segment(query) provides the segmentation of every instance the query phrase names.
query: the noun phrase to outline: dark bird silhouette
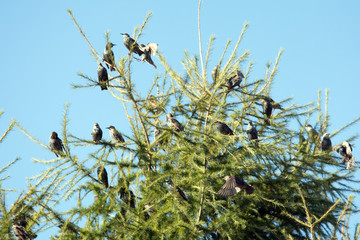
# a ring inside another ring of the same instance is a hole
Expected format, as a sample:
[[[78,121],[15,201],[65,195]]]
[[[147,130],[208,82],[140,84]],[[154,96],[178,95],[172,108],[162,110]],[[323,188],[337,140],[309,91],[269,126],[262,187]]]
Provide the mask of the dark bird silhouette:
[[[153,55],[154,57],[158,50],[158,44],[156,43],[149,43],[145,46],[144,44],[140,44],[139,49],[139,50],[143,52],[144,53],[140,56],[142,57],[141,61],[145,61],[152,65],[156,68],[158,67],[156,66],[151,58],[151,55]]]
[[[114,44],[110,42],[109,41],[106,45],[106,46],[103,53],[103,58],[108,69],[110,67],[110,71],[115,71],[115,67],[114,69],[115,63],[114,54],[111,48],[116,45]],[[109,65],[110,63],[110,66]]]
[[[111,139],[117,143],[124,143],[125,141],[120,132],[117,131],[114,126],[110,126],[106,128],[109,129],[110,132],[109,132]]]
[[[174,187],[175,187],[173,182],[170,178],[165,182],[166,184],[166,186],[169,192],[173,194],[175,193],[174,191]],[[186,196],[182,190],[177,186],[176,185],[176,190],[177,196],[181,198],[186,201],[188,201],[187,197]]]
[[[247,128],[246,127],[246,132],[250,141],[256,140],[255,141],[255,143],[258,143],[258,134],[256,129],[253,125],[252,121],[249,121]]]
[[[228,88],[230,90],[237,86],[241,86],[240,85],[244,77],[244,76],[242,72],[238,70],[239,71],[235,71],[237,72],[229,78],[225,80]]]
[[[227,124],[217,121],[215,122],[214,123],[217,129],[221,134],[226,135],[234,135],[233,130],[231,130],[229,126]]]
[[[102,139],[103,132],[98,123],[95,123],[91,134],[93,141],[97,143],[98,142]]]
[[[262,98],[259,100],[262,104],[264,117],[264,121],[266,125],[270,125],[270,121],[269,120],[271,117],[273,109],[273,107],[271,103],[268,99],[262,99]]]
[[[97,169],[98,180],[102,183],[103,183],[106,188],[110,187],[109,186],[108,181],[108,174],[104,166],[99,166]]]
[[[139,55],[140,56],[144,54],[144,52],[140,50],[139,46],[135,41],[134,39],[130,37],[127,33],[121,33],[123,36],[123,42],[126,48],[131,52],[133,52]]]
[[[171,113],[167,113],[169,114],[166,114],[166,118],[168,126],[171,128],[172,128],[177,131],[184,131],[184,128],[180,122],[175,119]]]
[[[330,138],[330,134],[329,133],[325,133],[322,138],[321,145],[322,152],[323,151],[328,151],[332,149],[332,143]]]
[[[64,147],[62,143],[62,140],[59,138],[57,133],[56,132],[52,132],[49,141],[49,145],[51,150],[55,153],[56,157],[60,156],[58,155],[63,156],[64,154]]]
[[[135,196],[133,192],[129,189],[124,188],[126,187],[121,187],[119,193],[120,197],[124,203],[125,204],[131,207],[131,208],[135,208]]]
[[[342,164],[345,164],[347,161],[347,169],[351,168],[355,162],[355,159],[352,154],[352,147],[350,143],[346,141],[344,141],[340,147],[335,150],[343,157],[342,160]]]
[[[102,91],[103,90],[107,90],[108,88],[107,89],[108,81],[108,77],[107,70],[103,67],[101,63],[99,63],[97,71],[98,75],[98,80]]]
[[[225,176],[224,179],[226,182],[220,189],[217,193],[219,196],[224,197],[230,197],[234,195],[242,190],[245,190],[248,195],[251,194],[253,194],[255,190],[252,186],[246,183],[241,179],[236,176]]]

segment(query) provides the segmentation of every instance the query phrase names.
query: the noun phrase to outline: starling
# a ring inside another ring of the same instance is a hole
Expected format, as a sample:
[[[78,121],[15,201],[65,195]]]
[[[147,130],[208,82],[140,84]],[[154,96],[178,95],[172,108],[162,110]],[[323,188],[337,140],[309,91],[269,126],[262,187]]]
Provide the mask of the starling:
[[[151,204],[147,203],[144,205],[144,208],[146,209],[144,209],[146,213],[150,216],[154,214],[155,211],[154,208]]]
[[[101,63],[99,63],[97,71],[98,73],[98,80],[102,91],[103,90],[107,90],[108,81],[108,77],[107,70],[103,67]]]
[[[20,240],[26,240],[30,239],[31,240],[36,238],[37,236],[36,234],[29,232],[25,229],[26,226],[21,225],[23,224],[16,223],[14,224],[13,225],[13,231],[16,237]]]
[[[171,128],[175,129],[177,131],[184,131],[184,128],[181,123],[176,120],[171,113],[167,113],[169,114],[166,114],[166,118],[168,126]]]
[[[266,125],[270,125],[269,119],[271,118],[271,114],[272,114],[273,107],[269,99],[262,99],[258,100],[262,103],[264,118],[264,121]]]
[[[156,142],[162,132],[162,131],[157,128],[155,128],[154,133],[154,142]],[[162,144],[162,141],[158,142],[161,144]]]
[[[114,54],[111,48],[116,45],[110,42],[109,41],[106,45],[106,46],[103,53],[103,58],[108,69],[110,66],[110,71],[115,71],[114,65],[115,66]]]
[[[134,39],[130,37],[127,33],[121,33],[123,36],[123,42],[125,46],[129,51],[134,52],[140,56],[144,54],[144,52],[140,50],[139,45],[136,43]]]
[[[328,151],[332,149],[332,145],[330,137],[330,134],[329,133],[325,133],[322,138],[321,145],[322,152],[323,151]]]
[[[51,150],[55,153],[56,157],[61,156],[65,153],[63,151],[64,149],[64,145],[63,147],[62,141],[59,137],[58,139],[58,134],[56,132],[52,132],[50,137],[49,144]]]
[[[102,134],[103,134],[102,130],[99,125],[98,123],[95,123],[91,134],[92,138],[95,143],[99,142],[102,138]]]
[[[124,143],[125,141],[121,134],[116,130],[114,126],[110,126],[106,128],[109,129],[110,133],[110,135],[111,139],[117,143]]]
[[[108,181],[108,175],[106,170],[104,166],[101,166],[97,168],[97,170],[98,180],[102,183],[103,183],[106,188],[110,187],[109,186]]]
[[[335,150],[343,157],[342,160],[342,164],[345,164],[347,161],[347,169],[351,168],[353,165],[355,161],[355,159],[352,154],[352,148],[351,144],[346,141],[344,141],[341,146],[337,149]]]
[[[158,48],[158,44],[156,43],[149,43],[145,46],[144,44],[140,44],[139,49],[143,52],[141,61],[145,61],[152,65],[156,68],[158,67],[156,66],[151,58],[151,55],[155,56],[155,55],[157,52]]]
[[[229,197],[234,195],[242,190],[246,189],[245,190],[248,195],[254,193],[254,191],[255,189],[250,185],[246,183],[241,179],[236,176],[225,176],[224,179],[226,182],[220,189],[217,193],[219,196],[224,197]]]
[[[227,124],[217,121],[215,122],[214,123],[217,129],[221,134],[226,135],[234,135],[233,131],[229,128]]]
[[[125,187],[121,187],[119,193],[120,197],[124,203],[125,204],[131,207],[131,208],[135,208],[135,196],[133,192],[129,189],[123,188]]]
[[[173,194],[174,192],[174,184],[170,178],[165,182],[166,184],[166,186],[169,192]],[[182,198],[183,200],[188,201],[187,197],[186,196],[182,190],[177,186],[176,185],[176,189],[178,197]]]
[[[214,83],[216,83],[216,80],[218,76],[217,77],[218,73],[218,69],[219,67],[217,64],[212,71],[211,74],[213,82]]]
[[[252,121],[249,121],[248,125],[246,129],[246,132],[250,141],[255,140],[256,143],[258,143],[258,134],[256,129],[253,125]]]
[[[306,133],[307,131],[308,136],[311,140],[311,141],[315,142],[319,137],[319,136],[317,132],[312,126],[313,125],[307,124],[305,126]]]
[[[228,89],[230,90],[237,86],[240,86],[240,84],[242,81],[244,77],[244,76],[241,71],[238,70],[234,75],[229,78],[225,80],[227,84]]]

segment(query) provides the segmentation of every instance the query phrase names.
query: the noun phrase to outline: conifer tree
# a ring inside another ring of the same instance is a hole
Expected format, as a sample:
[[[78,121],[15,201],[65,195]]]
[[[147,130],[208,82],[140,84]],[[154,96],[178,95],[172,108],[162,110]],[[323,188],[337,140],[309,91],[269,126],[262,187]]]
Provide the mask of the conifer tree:
[[[215,38],[210,38],[205,59],[200,48],[200,54],[192,56],[186,52],[183,60],[184,72],[177,72],[166,61],[165,54],[159,53],[155,61],[165,69],[163,74],[155,78],[145,97],[141,95],[135,85],[131,74],[136,57],[132,51],[114,62],[115,73],[108,71],[107,93],[112,95],[122,108],[128,120],[129,133],[120,132],[125,141],[92,140],[71,134],[68,125],[67,105],[64,115],[62,137],[65,154],[48,161],[38,161],[48,166],[46,171],[30,180],[29,191],[21,196],[10,211],[2,204],[2,233],[14,238],[10,233],[11,223],[20,217],[28,220],[27,230],[35,234],[49,228],[57,228],[57,233],[51,239],[311,239],[350,238],[347,231],[349,215],[357,209],[352,204],[353,196],[347,194],[357,191],[352,187],[357,166],[347,169],[341,162],[341,156],[334,151],[321,151],[321,136],[328,131],[329,117],[322,109],[320,102],[316,104],[296,105],[291,98],[279,99],[271,95],[271,87],[274,81],[282,51],[278,55],[274,64],[268,63],[264,76],[251,77],[252,62],[246,64],[249,57],[249,50],[239,54],[238,47],[248,26],[246,23],[235,46],[230,50],[230,40],[226,45],[221,58],[212,60],[216,66],[216,73],[211,77],[210,55]],[[226,181],[224,176],[236,176],[245,187],[232,190],[232,197],[217,194]],[[100,52],[92,46],[69,10],[70,16],[89,45],[97,62],[107,65]],[[79,74],[88,84],[73,86],[77,88],[88,88],[101,86],[96,77]],[[88,153],[87,159],[81,159],[71,151],[76,148],[85,151],[89,145],[97,146],[97,151]],[[135,29],[132,38],[140,44],[144,26],[148,24],[149,14],[141,27]],[[311,122],[319,137],[307,137],[305,125],[316,118],[317,122]],[[257,140],[249,139],[247,128],[250,121],[257,132]],[[47,146],[28,134],[18,123],[13,123],[35,142],[50,150]],[[217,123],[225,123],[233,134],[219,130]],[[359,118],[329,135],[331,137],[360,120]],[[63,200],[76,199],[71,206],[60,206]],[[171,116],[172,122],[168,125],[167,116]],[[1,190],[1,201],[4,205],[4,196]],[[333,142],[335,148],[342,144]],[[359,232],[357,227],[355,239]]]

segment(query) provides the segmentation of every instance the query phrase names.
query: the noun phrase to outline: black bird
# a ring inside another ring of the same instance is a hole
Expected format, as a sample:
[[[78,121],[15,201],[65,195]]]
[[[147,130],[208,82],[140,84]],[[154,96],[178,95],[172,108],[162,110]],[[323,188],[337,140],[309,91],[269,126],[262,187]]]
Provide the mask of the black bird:
[[[49,145],[51,150],[55,153],[56,157],[60,156],[58,155],[63,156],[64,154],[64,147],[62,143],[62,140],[59,138],[57,133],[56,132],[52,132],[49,141]]]
[[[212,71],[211,75],[212,77],[213,83],[216,83],[216,80],[218,76],[218,71],[219,67],[217,64]]]
[[[256,129],[253,125],[252,121],[249,121],[248,125],[246,129],[246,132],[250,141],[255,140],[256,143],[258,143],[258,134]]]
[[[110,71],[115,71],[115,67],[114,69],[115,63],[114,54],[111,48],[116,45],[114,44],[110,42],[109,41],[106,45],[106,46],[103,53],[103,58],[108,69],[110,67]],[[110,63],[110,66],[109,65]]]
[[[217,121],[214,122],[214,123],[217,129],[221,134],[228,135],[234,135],[233,131],[228,126],[227,124]]]
[[[102,183],[103,183],[106,188],[110,187],[109,186],[108,181],[108,174],[104,166],[101,166],[97,168],[97,170],[98,180]]]
[[[98,123],[95,123],[91,134],[93,141],[97,143],[98,142],[102,139],[103,132]]]
[[[166,118],[168,126],[179,132],[180,131],[184,131],[184,128],[180,122],[175,119],[171,113],[167,113],[169,114],[166,114]]]
[[[125,46],[129,51],[134,52],[140,56],[144,54],[144,52],[140,50],[139,45],[136,43],[134,39],[130,37],[127,33],[121,33],[123,36],[123,42]]]
[[[174,185],[173,181],[169,178],[165,183],[167,188],[170,193],[174,194]],[[176,187],[176,192],[178,196],[179,197],[188,202],[188,200],[186,196],[182,190],[177,186]]]
[[[155,55],[157,52],[158,48],[158,44],[156,43],[149,43],[145,46],[144,44],[140,44],[139,49],[139,50],[143,52],[141,61],[145,61],[152,65],[156,68],[158,67],[156,66],[151,58],[151,55],[155,56]]]
[[[108,88],[107,89],[108,81],[108,76],[106,68],[103,67],[101,63],[99,63],[97,71],[98,75],[98,80],[102,91],[103,90],[107,90]]]
[[[120,197],[124,203],[125,204],[131,207],[131,208],[135,208],[135,196],[133,192],[129,189],[124,188],[126,187],[121,187],[119,193]]]
[[[243,73],[242,72],[238,70],[234,75],[227,79],[226,80],[227,86],[229,90],[230,90],[237,86],[240,86],[240,84],[242,81],[244,77]]]
[[[330,138],[330,134],[329,133],[325,133],[322,138],[321,145],[322,152],[323,151],[328,151],[332,149],[332,143]]]
[[[262,99],[262,98],[259,100],[262,104],[264,117],[264,121],[266,125],[270,125],[269,119],[271,118],[273,107],[270,101],[271,100],[266,99]]]
[[[342,164],[345,164],[347,161],[347,169],[351,168],[355,162],[355,159],[352,154],[352,147],[350,143],[346,141],[344,141],[340,147],[335,150],[343,157],[342,160]]]
[[[234,195],[242,190],[245,190],[248,195],[251,194],[253,194],[255,190],[252,186],[246,183],[241,179],[236,176],[225,176],[224,179],[226,182],[220,189],[216,194],[222,197],[230,197]]]

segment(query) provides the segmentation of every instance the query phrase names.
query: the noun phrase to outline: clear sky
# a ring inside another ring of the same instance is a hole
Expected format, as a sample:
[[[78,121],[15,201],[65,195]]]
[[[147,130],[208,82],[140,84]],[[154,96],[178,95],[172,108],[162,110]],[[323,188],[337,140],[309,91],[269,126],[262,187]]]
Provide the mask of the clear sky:
[[[159,50],[176,70],[183,74],[181,62],[186,49],[191,55],[198,54],[197,10],[199,1],[105,1],[21,1],[0,1],[0,25],[2,32],[0,39],[0,67],[2,74],[0,81],[0,107],[5,113],[0,119],[0,136],[4,132],[11,120],[15,119],[31,134],[47,146],[51,131],[57,131],[61,138],[63,114],[66,103],[70,103],[69,114],[69,132],[81,138],[89,138],[94,122],[98,122],[104,131],[104,137],[109,140],[108,132],[105,127],[111,125],[128,134],[128,125],[123,108],[107,91],[100,91],[100,87],[73,90],[70,84],[86,84],[85,80],[76,75],[80,72],[97,79],[97,64],[90,52],[90,48],[76,28],[66,10],[70,8],[86,35],[98,52],[102,53],[106,42],[104,32],[110,30],[110,40],[117,45],[113,49],[116,60],[127,54],[120,32],[133,34],[134,28],[141,25],[148,12],[152,10],[152,16],[140,39],[143,43],[154,42],[159,43]],[[201,22],[203,49],[207,48],[208,40],[213,33],[216,37],[209,72],[217,62],[228,39],[233,40],[232,48],[237,40],[245,22],[250,25],[240,46],[240,53],[250,49],[250,58],[255,64],[249,80],[264,78],[267,61],[274,62],[281,47],[285,49],[270,96],[278,101],[294,95],[293,103],[303,104],[317,101],[318,90],[329,89],[330,133],[360,116],[358,95],[360,59],[360,1],[354,1],[235,1],[206,1],[202,3]],[[6,173],[11,176],[2,187],[16,189],[18,193],[9,193],[9,206],[26,184],[26,179],[44,170],[47,166],[32,162],[34,158],[45,160],[54,158],[53,153],[34,143],[16,128],[0,146],[0,169],[18,156],[22,159]],[[159,60],[155,58],[158,69],[141,62],[133,62],[133,79],[141,94],[145,95],[154,77],[164,71]],[[334,145],[359,132],[359,125],[355,125],[332,139]],[[353,143],[355,158],[360,159],[358,138]],[[360,222],[360,217],[354,217],[351,225]],[[38,239],[47,239],[47,234],[40,234]],[[356,196],[356,202],[360,205],[360,196]]]

